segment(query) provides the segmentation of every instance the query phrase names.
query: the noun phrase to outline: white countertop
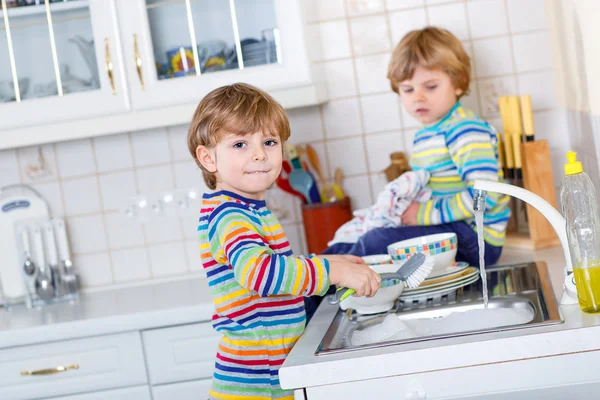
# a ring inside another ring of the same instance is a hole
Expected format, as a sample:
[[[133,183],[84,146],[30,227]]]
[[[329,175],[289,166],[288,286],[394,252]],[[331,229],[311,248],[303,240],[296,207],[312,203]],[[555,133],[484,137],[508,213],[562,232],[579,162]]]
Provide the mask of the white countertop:
[[[61,303],[28,310],[23,304],[7,310],[0,308],[0,348],[18,346],[51,341],[122,332],[206,321],[210,321],[214,310],[206,279],[195,278],[178,281],[92,293],[82,293],[79,302],[73,304]]]
[[[315,352],[336,314],[339,305],[331,305],[324,300],[303,335],[293,349],[280,370],[280,381],[283,388],[290,389],[303,388],[347,382],[464,367],[532,358],[552,356],[600,349],[600,314],[592,315],[581,312],[578,304],[559,307],[565,322],[561,324],[539,327],[402,344],[392,346],[315,356]],[[498,264],[502,265],[533,261],[546,261],[556,298],[561,299],[563,277],[563,256],[560,247],[546,250],[534,251],[505,250]]]

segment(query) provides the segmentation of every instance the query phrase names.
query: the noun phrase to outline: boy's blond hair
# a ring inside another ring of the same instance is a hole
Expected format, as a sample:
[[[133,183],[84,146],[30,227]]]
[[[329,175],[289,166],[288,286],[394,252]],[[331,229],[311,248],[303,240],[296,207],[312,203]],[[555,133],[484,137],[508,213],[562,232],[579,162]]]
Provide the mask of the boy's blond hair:
[[[189,151],[197,164],[202,170],[204,180],[208,188],[212,190],[216,189],[216,176],[204,168],[199,161],[196,154],[196,149],[200,146],[211,148],[217,145],[223,136],[227,134],[246,135],[261,131],[264,135],[278,136],[283,143],[290,137],[290,128],[287,116],[283,108],[269,95],[260,89],[244,83],[236,83],[231,85],[221,87],[212,91],[203,98],[197,107],[190,124],[187,138]]]
[[[398,83],[413,77],[417,65],[430,69],[440,68],[450,76],[453,86],[463,91],[462,95],[468,95],[471,76],[471,69],[470,58],[467,54],[460,40],[447,30],[435,27],[427,27],[420,30],[414,30],[406,34],[394,50],[389,64],[387,77],[390,81],[391,87],[394,92],[399,93]]]

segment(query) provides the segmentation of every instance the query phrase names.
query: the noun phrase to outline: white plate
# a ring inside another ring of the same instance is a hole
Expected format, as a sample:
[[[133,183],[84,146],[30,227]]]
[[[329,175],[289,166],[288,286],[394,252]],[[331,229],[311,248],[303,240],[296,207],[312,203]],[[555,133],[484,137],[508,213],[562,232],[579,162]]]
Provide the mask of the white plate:
[[[437,271],[432,271],[431,274],[425,279],[431,279],[438,278],[456,273],[462,271],[470,266],[467,262],[454,262],[449,266],[444,269]]]
[[[470,280],[473,276],[481,274],[477,268],[471,267],[473,270],[464,275],[459,276],[449,280],[425,286],[420,286],[414,289],[410,289],[406,288],[405,293],[409,294],[424,293],[432,291],[439,290],[444,288],[453,286],[460,283],[464,281]]]
[[[425,291],[418,293],[410,293],[410,295],[400,295],[399,299],[403,301],[410,301],[418,299],[431,298],[443,296],[451,293],[465,286],[467,286],[479,280],[479,273],[467,280],[457,283],[452,286],[448,287],[440,288],[434,291]]]

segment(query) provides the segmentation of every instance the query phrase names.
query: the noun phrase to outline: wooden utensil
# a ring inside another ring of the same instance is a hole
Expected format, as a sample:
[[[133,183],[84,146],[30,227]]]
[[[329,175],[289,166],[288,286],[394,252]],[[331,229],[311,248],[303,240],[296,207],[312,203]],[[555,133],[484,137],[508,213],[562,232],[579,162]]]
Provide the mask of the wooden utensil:
[[[533,115],[530,95],[520,95],[521,112],[523,120],[523,125],[525,137],[527,142],[534,141],[535,139],[534,130]]]
[[[511,126],[510,132],[512,135],[512,141],[516,176],[514,177],[521,182],[522,179],[522,161],[521,152],[522,132],[521,118],[519,104],[519,98],[516,96],[509,96],[509,107]]]
[[[320,161],[317,153],[315,149],[309,144],[306,145],[306,150],[309,161],[313,168],[316,173],[319,180],[322,185],[325,186],[325,180],[324,176],[322,172]]]

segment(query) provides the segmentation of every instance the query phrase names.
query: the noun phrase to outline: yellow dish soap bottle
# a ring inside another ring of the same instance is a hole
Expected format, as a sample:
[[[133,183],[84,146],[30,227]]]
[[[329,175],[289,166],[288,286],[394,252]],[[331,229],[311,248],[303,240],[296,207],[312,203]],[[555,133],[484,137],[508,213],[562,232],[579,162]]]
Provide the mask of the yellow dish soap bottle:
[[[560,191],[562,212],[566,220],[566,228],[579,304],[584,312],[593,313],[600,312],[600,217],[595,189],[589,177],[583,170],[582,164],[576,160],[576,152],[567,152],[567,162],[564,166],[565,176],[562,182]]]

